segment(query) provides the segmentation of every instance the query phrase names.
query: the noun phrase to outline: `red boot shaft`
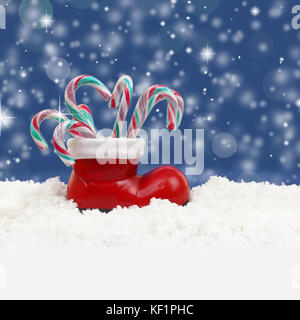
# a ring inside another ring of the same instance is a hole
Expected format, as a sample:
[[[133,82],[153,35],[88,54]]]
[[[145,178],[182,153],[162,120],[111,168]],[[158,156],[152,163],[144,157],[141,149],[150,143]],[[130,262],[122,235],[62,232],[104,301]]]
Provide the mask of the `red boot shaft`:
[[[67,198],[75,201],[80,209],[98,209],[109,210],[118,206],[127,207],[135,205],[142,207],[148,205],[152,198],[167,199],[179,205],[183,205],[188,201],[190,190],[188,182],[182,172],[175,168],[170,166],[166,166],[160,167],[142,176],[137,176],[138,162],[132,160],[137,150],[126,156],[132,159],[124,159],[124,156],[122,147],[118,148],[118,152],[122,159],[99,159],[99,152],[94,150],[92,154],[98,153],[94,155],[94,159],[78,159],[81,152],[82,144],[82,140],[78,145],[78,139],[73,139],[69,145],[70,152],[78,156],[68,185],[68,189]],[[90,157],[86,150],[94,149],[87,145],[82,155],[84,157]],[[101,145],[102,154],[105,154],[107,146]],[[141,152],[139,146],[137,151]]]

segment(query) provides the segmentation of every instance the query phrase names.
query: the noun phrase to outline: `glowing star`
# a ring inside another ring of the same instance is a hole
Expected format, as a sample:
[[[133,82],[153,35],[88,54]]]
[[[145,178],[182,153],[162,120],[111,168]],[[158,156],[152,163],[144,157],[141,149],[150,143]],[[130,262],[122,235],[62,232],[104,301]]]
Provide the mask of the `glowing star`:
[[[0,99],[0,138],[1,136],[3,126],[7,128],[8,127],[9,127],[12,121],[15,117],[12,117],[7,114],[8,110],[7,109],[3,111],[2,112],[1,96]]]
[[[40,23],[42,27],[46,29],[47,32],[48,30],[48,28],[52,26],[54,22],[54,21],[51,16],[50,17],[47,13],[40,19]]]
[[[213,60],[215,54],[214,50],[207,45],[207,47],[202,49],[202,51],[200,53],[202,57],[202,60],[206,60],[207,63],[212,60]]]
[[[69,113],[65,112],[66,111],[65,108],[62,108],[61,99],[60,95],[59,93],[58,102],[59,100],[58,107],[58,116],[60,120],[62,120],[67,116],[73,116]]]
[[[254,6],[255,7],[252,7],[250,11],[251,15],[253,15],[255,17],[259,15],[260,13],[260,9],[258,7]]]

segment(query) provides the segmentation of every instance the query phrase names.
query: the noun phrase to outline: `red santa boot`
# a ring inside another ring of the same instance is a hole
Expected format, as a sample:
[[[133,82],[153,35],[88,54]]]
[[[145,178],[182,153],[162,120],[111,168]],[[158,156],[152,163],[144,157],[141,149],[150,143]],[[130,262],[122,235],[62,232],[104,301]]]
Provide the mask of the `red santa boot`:
[[[76,202],[78,206],[81,210],[88,209],[99,209],[102,211],[109,211],[118,206],[125,207],[136,205],[140,207],[147,206],[152,198],[167,199],[179,205],[183,205],[188,202],[190,193],[190,188],[187,180],[183,173],[175,167],[169,166],[161,166],[142,176],[137,175],[138,164],[139,160],[143,155],[145,143],[143,139],[111,138],[102,138],[98,139],[70,139],[68,142],[68,149],[75,161],[72,174],[68,185],[67,198]]]

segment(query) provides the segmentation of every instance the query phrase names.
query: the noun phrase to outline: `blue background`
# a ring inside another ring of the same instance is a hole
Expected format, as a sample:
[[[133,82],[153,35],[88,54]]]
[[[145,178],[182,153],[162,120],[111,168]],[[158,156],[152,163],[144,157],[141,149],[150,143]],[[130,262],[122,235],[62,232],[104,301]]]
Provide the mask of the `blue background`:
[[[71,169],[65,167],[53,151],[52,145],[48,152],[41,153],[34,144],[29,133],[29,123],[34,114],[45,108],[59,108],[59,96],[63,107],[63,93],[67,82],[78,74],[91,74],[97,77],[111,89],[121,74],[131,74],[135,85],[132,109],[139,96],[150,85],[159,83],[180,91],[185,100],[186,108],[181,128],[205,128],[205,170],[202,175],[189,177],[191,184],[196,185],[205,181],[212,175],[225,175],[234,180],[265,180],[277,183],[299,183],[300,153],[299,124],[300,93],[298,88],[300,80],[300,33],[291,27],[293,1],[269,0],[246,1],[228,0],[155,1],[137,0],[101,0],[97,1],[81,0],[30,0],[18,1],[0,0],[7,3],[7,30],[0,30],[0,88],[2,99],[2,112],[14,118],[2,126],[0,141],[0,179],[30,179],[41,181],[54,176],[61,176],[62,180],[67,181]],[[115,114],[91,88],[83,88],[78,95],[78,101],[88,104],[93,111],[98,129],[113,127]],[[148,128],[164,128],[166,106],[162,102],[158,112],[153,111],[146,124]],[[46,30],[40,26],[39,20],[47,12],[55,22]],[[49,121],[41,127],[46,139],[50,141],[55,124]],[[51,60],[55,57],[64,60],[64,73],[51,67]],[[212,60],[207,61],[202,53],[207,46],[213,50]],[[152,166],[143,166],[142,171],[147,171]]]

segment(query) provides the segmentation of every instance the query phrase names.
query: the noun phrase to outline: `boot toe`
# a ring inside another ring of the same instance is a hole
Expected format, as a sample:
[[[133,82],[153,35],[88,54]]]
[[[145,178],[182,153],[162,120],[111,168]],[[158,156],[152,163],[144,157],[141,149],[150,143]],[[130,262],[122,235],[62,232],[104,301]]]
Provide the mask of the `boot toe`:
[[[166,199],[179,205],[183,205],[187,203],[189,199],[190,193],[190,189],[189,184],[186,177],[181,171],[174,167],[170,166],[164,166],[157,168],[142,177],[140,183],[139,189],[138,191],[140,199],[144,199],[150,202],[151,198]]]

